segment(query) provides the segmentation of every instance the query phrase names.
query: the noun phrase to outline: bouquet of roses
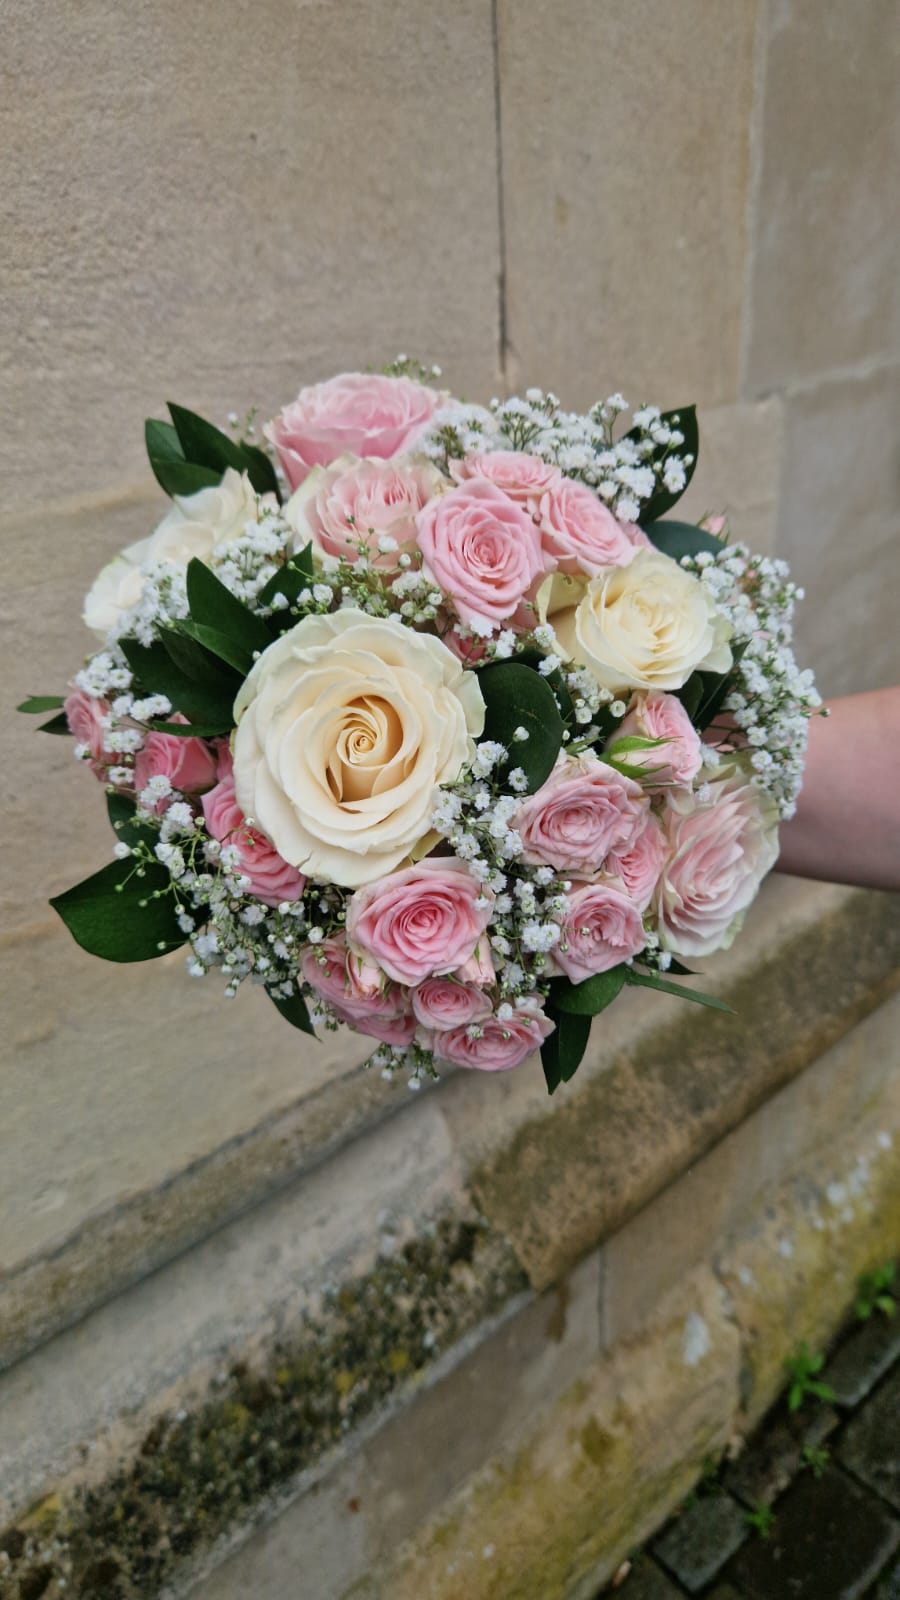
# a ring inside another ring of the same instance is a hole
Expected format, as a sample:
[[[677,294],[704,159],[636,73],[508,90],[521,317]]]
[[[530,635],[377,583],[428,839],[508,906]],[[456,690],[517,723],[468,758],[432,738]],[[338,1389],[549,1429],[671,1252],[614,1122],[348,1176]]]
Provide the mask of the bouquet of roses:
[[[85,950],[114,961],[141,961],[186,945],[191,975],[220,970],[228,998],[250,977],[297,1028],[348,1026],[380,1042],[372,1060],[389,1075],[402,1066],[414,1086],[439,1063],[493,1070],[515,1067],[539,1046],[550,1092],[578,1068],[594,1018],[629,984],[722,1004],[674,981],[688,960],[729,945],[777,852],[777,819],[791,814],[800,781],[808,718],[820,699],[789,649],[796,590],[784,565],[730,543],[721,517],[694,526],[667,517],[691,477],[699,450],[695,411],[628,410],[618,394],[577,415],[540,390],[480,408],[433,387],[437,376],[401,358],[382,374],[349,373],[309,387],[256,437],[252,421],[224,432],[179,406],[145,426],[150,465],[173,505],[150,536],[122,551],[96,578],[83,617],[100,641],[63,697],[34,697],[19,709],[58,712],[43,728],[75,737],[75,753],[102,782],[115,840],[112,862],[51,903]]]

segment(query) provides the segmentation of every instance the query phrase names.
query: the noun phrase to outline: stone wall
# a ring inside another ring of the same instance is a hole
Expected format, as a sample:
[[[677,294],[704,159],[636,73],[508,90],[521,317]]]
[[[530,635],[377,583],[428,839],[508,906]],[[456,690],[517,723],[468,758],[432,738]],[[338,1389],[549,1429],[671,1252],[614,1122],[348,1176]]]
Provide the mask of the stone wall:
[[[540,382],[576,406],[620,386],[630,398],[700,404],[704,450],[685,510],[729,507],[736,534],[789,557],[808,597],[799,628],[802,651],[829,694],[897,680],[900,523],[896,422],[900,367],[900,274],[893,251],[893,185],[900,149],[896,16],[891,0],[852,7],[839,0],[630,0],[458,0],[451,8],[401,0],[233,0],[223,5],[83,0],[75,7],[21,0],[8,14],[0,120],[4,381],[0,398],[2,606],[6,703],[61,687],[86,647],[77,600],[110,552],[147,532],[164,509],[143,458],[142,421],[170,397],[219,418],[257,403],[266,415],[306,381],[409,351],[440,363],[451,387],[474,398]],[[88,778],[64,746],[12,717],[1,777],[9,829],[3,880],[4,1025],[0,1066],[0,1281],[4,1359],[11,1360],[251,1206],[394,1109],[390,1090],[358,1073],[361,1049],[306,1045],[250,993],[226,1008],[215,989],[183,978],[180,957],[124,970],[92,963],[57,925],[45,899],[107,859],[107,827]]]

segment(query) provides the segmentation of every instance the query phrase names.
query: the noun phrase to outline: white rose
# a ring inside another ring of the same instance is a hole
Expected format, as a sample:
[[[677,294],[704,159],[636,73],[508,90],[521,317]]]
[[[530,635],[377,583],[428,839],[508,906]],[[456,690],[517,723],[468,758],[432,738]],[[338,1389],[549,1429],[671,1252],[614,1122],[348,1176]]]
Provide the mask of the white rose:
[[[193,557],[208,564],[215,549],[243,536],[248,523],[256,522],[260,508],[275,507],[274,496],[257,497],[247,476],[228,468],[219,483],[191,495],[174,497],[173,506],[151,535],[125,548],[98,576],[85,599],[83,618],[87,626],[104,637],[118,625],[121,614],[139,603],[145,571],[161,563],[185,570]]]
[[[254,665],[235,702],[234,775],[238,805],[271,839],[281,856],[307,874],[354,889],[399,866],[428,832],[437,785],[454,781],[475,750],[473,740],[484,728],[484,704],[476,674],[466,670],[438,638],[415,633],[396,618],[380,619],[351,608],[326,616],[307,616],[268,648]]]
[[[732,665],[731,628],[700,581],[660,551],[640,549],[628,566],[609,568],[588,582],[555,576],[546,582],[537,598],[542,620],[550,619],[564,650],[577,662],[589,668],[600,684],[618,696],[636,689],[671,691],[682,686],[697,668],[724,674]]]
[[[662,948],[687,957],[705,956],[730,945],[741,927],[744,914],[778,855],[778,813],[773,799],[753,782],[745,758],[735,757],[709,773],[709,798],[702,800],[686,790],[670,791],[661,820],[670,854],[654,892],[653,905]]]

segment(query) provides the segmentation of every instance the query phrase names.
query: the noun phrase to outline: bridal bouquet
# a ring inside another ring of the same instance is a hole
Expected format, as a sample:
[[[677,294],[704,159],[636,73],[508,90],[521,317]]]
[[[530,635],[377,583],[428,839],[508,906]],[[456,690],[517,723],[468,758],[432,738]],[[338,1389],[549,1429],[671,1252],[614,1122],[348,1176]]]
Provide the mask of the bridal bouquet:
[[[63,697],[34,697],[19,709],[56,712],[44,730],[73,735],[76,754],[101,781],[115,838],[110,864],[51,902],[80,946],[111,961],[141,961],[187,945],[190,974],[220,970],[228,998],[250,977],[295,1027],[347,1025],[379,1042],[372,1060],[389,1075],[403,1067],[414,1086],[441,1063],[491,1070],[515,1067],[539,1047],[550,1092],[577,1070],[594,1018],[629,984],[722,1004],[676,982],[689,960],[729,945],[777,852],[777,820],[793,812],[810,713],[821,702],[789,649],[796,590],[784,565],[729,542],[721,517],[690,525],[667,517],[692,475],[698,452],[696,413],[645,406],[631,415],[619,394],[577,415],[540,390],[480,408],[433,386],[439,375],[401,359],[381,375],[350,373],[308,387],[255,437],[253,422],[225,433],[180,406],[145,426],[150,465],[173,504],[154,531],[104,567],[87,596],[83,618],[99,641]]]

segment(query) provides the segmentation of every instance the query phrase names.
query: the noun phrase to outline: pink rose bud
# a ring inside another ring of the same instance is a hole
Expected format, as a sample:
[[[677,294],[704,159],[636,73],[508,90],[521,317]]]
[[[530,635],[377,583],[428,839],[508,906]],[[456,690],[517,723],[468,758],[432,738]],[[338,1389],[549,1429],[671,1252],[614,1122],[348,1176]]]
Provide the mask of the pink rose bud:
[[[416,438],[424,432],[436,408],[445,402],[445,395],[406,378],[349,372],[300,390],[297,400],[288,406],[263,429],[266,437],[273,444],[292,491],[298,488],[313,467],[329,465],[344,454],[385,460],[410,450]]]
[[[394,872],[354,892],[348,904],[346,928],[348,943],[368,956],[395,982],[413,985],[430,976],[454,971],[470,959],[489,922],[490,905],[476,906],[476,900],[487,897],[465,863],[451,857],[430,857],[411,867]]]
[[[136,758],[134,770],[135,791],[140,794],[153,776],[165,776],[176,791],[191,795],[208,789],[216,782],[217,758],[212,748],[200,738],[185,738],[156,731],[148,733],[143,747]],[[186,719],[177,713],[171,720],[186,723]]]
[[[369,981],[369,971],[354,960],[343,935],[335,935],[305,949],[300,960],[300,976],[334,1011],[341,1020],[361,1030],[361,1023],[374,1019],[389,1023],[405,1017],[410,1013],[408,994],[381,978],[379,988],[373,988]]]
[[[533,512],[543,494],[563,480],[558,468],[529,453],[507,450],[473,454],[449,463],[450,474],[458,484],[474,478],[487,479],[507,495]]]
[[[250,878],[250,893],[265,904],[275,906],[284,901],[294,901],[302,895],[305,884],[305,877],[282,858],[266,835],[256,828],[247,826],[244,815],[237,803],[229,755],[220,760],[220,772],[225,771],[216,786],[201,798],[207,830],[212,837],[223,844],[235,846],[239,852],[241,873]]]
[[[634,557],[635,545],[609,510],[591,489],[579,482],[562,477],[541,499],[539,509],[540,528],[544,549],[562,572],[574,575],[584,574],[595,578],[605,567],[628,565]]]
[[[611,741],[612,747],[618,739],[635,736],[667,741],[655,748],[630,750],[622,757],[631,765],[649,769],[645,784],[649,791],[662,787],[690,785],[702,765],[702,743],[682,703],[675,695],[660,691],[651,691],[646,694],[635,694],[626,716],[619,725]]]
[[[438,1031],[461,1027],[489,1016],[492,1010],[491,1002],[482,990],[470,984],[457,981],[450,977],[441,976],[427,978],[411,991],[412,1010],[418,1022],[426,1028]]]
[[[487,479],[477,477],[430,501],[417,518],[418,544],[423,556],[423,571],[443,593],[450,596],[461,621],[481,633],[488,633],[508,622],[552,564],[542,553],[539,531],[529,513]]]
[[[456,970],[453,975],[458,981],[475,985],[482,988],[492,986],[495,981],[496,974],[487,938],[481,938],[476,946],[475,950],[465,963]]]
[[[474,1039],[469,1033],[475,1031],[471,1024],[435,1034],[432,1043],[435,1058],[463,1067],[485,1071],[509,1070],[519,1065],[538,1048],[553,1030],[553,1026],[536,1001],[533,1010],[521,1001],[509,1019],[503,1020],[494,1015],[476,1025],[480,1035]]]
[[[510,822],[523,839],[522,860],[533,865],[549,865],[562,872],[593,876],[611,850],[628,849],[642,826],[650,804],[640,785],[591,755],[575,759],[563,757],[540,789],[520,806]]]
[[[104,730],[102,719],[109,714],[110,708],[108,702],[91,697],[85,690],[76,688],[65,698],[64,711],[70,732],[76,741],[89,751],[91,769],[100,780],[105,780],[107,766],[116,759],[104,750]]]
[[[560,940],[553,953],[557,967],[575,984],[610,969],[639,953],[645,947],[646,939],[640,911],[628,896],[607,882],[587,885],[571,894]]]

